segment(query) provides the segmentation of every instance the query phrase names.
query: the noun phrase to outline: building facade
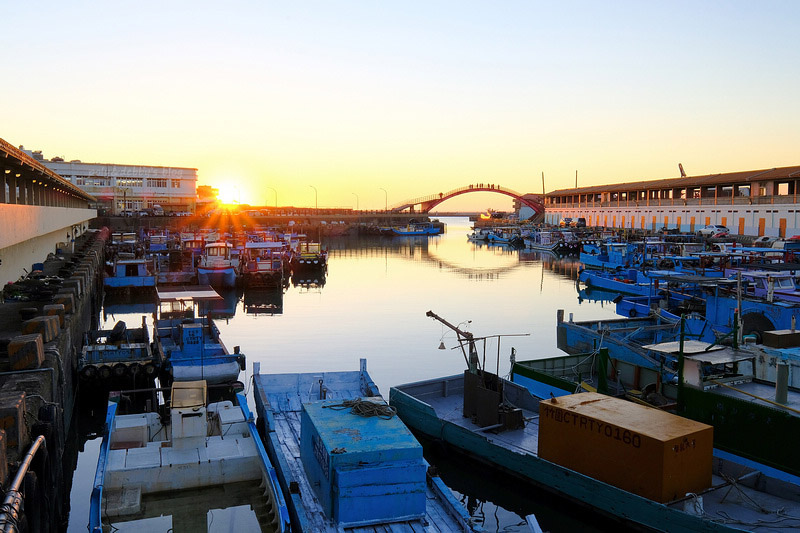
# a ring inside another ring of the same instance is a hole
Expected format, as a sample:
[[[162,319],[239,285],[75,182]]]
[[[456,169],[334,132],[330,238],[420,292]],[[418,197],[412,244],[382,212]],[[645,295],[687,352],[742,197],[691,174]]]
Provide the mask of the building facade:
[[[86,163],[79,160],[66,161],[58,156],[46,160],[40,151],[23,151],[74,185],[97,199],[96,207],[102,212],[118,215],[126,211],[136,211],[161,206],[165,212],[194,212],[196,204],[197,169],[191,168],[93,163]]]
[[[789,237],[800,234],[800,166],[758,170],[635,182],[557,190],[547,194],[545,200],[546,213],[544,222],[557,224],[562,217],[585,218],[589,226],[625,229],[643,229],[656,231],[662,228],[676,229],[682,232],[695,232],[704,225],[717,224],[727,226],[733,234],[760,236]]]
[[[96,216],[96,210],[91,207],[97,200],[70,183],[41,163],[0,138],[0,229],[0,285],[15,281],[20,277],[31,271],[33,264],[42,262],[50,254],[62,250],[71,250],[74,240],[88,230],[90,220]]]

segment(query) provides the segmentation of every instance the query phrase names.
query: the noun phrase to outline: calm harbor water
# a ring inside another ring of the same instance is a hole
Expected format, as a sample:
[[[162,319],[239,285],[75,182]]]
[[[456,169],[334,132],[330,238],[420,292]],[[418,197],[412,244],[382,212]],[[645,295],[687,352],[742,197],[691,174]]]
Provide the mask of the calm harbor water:
[[[463,372],[465,365],[463,355],[456,348],[456,334],[424,314],[429,310],[478,336],[510,335],[499,340],[490,339],[485,346],[487,369],[508,375],[512,346],[518,360],[540,358],[559,354],[556,345],[556,311],[560,308],[582,320],[614,317],[614,304],[581,296],[576,289],[577,261],[468,242],[466,236],[472,226],[467,218],[448,218],[446,234],[431,238],[358,236],[335,238],[325,243],[330,251],[328,275],[314,284],[294,280],[284,292],[258,293],[228,292],[216,312],[222,337],[229,350],[238,345],[247,358],[247,370],[240,378],[249,389],[253,362],[261,362],[261,373],[357,370],[360,358],[366,358],[368,371],[387,399],[390,386]],[[462,496],[476,517],[481,517],[487,531],[526,531],[521,517],[533,511],[546,531],[591,530],[593,519],[585,523],[576,522],[575,509],[517,481],[449,454],[435,445],[426,445],[426,456],[441,469],[444,480]],[[89,499],[101,439],[92,437],[102,428],[103,406],[84,407],[70,436],[77,458],[70,497],[71,509],[68,531],[86,531]],[[118,319],[132,327],[140,325],[142,315],[150,316],[156,307],[152,298],[134,298],[106,301],[100,326],[110,329]],[[214,530],[227,531],[231,528],[216,520]],[[447,349],[437,349],[443,341]]]

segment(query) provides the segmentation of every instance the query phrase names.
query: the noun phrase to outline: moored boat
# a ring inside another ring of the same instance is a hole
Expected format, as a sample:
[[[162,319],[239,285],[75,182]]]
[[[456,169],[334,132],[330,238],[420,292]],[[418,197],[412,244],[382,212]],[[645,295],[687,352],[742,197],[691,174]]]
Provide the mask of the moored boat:
[[[155,287],[155,282],[156,278],[152,260],[143,258],[133,258],[131,259],[117,259],[113,260],[110,266],[110,270],[104,278],[104,287],[108,290],[123,290],[135,288]]]
[[[293,530],[318,533],[390,531],[398,533],[424,531],[480,531],[441,480],[431,474],[423,458],[421,446],[384,401],[366,371],[366,361],[362,359],[360,371],[295,374],[260,374],[258,366],[254,370],[254,386],[260,428],[289,504]]]
[[[772,477],[768,470],[760,470],[737,461],[735,456],[713,453],[710,426],[627,401],[588,392],[546,400],[534,397],[527,389],[482,369],[471,337],[459,337],[470,348],[469,369],[463,374],[392,387],[389,401],[407,425],[478,460],[637,528],[660,531],[748,531],[773,531],[776,521],[787,527],[800,527],[800,480],[793,476]]]
[[[202,285],[210,285],[225,288],[231,288],[236,286],[236,266],[239,262],[232,257],[232,245],[226,242],[216,241],[205,245],[197,267],[197,271],[198,283]]]
[[[147,384],[153,387],[153,381],[157,376],[161,368],[161,355],[152,353],[147,324],[143,316],[141,328],[128,328],[124,321],[118,321],[111,330],[94,330],[86,332],[81,357],[78,362],[78,374],[83,382],[92,389],[100,388],[106,391],[113,387],[119,388],[123,383],[129,386],[123,388],[138,388]]]
[[[290,530],[288,511],[273,468],[260,441],[244,395],[238,394],[232,399],[209,402],[206,381],[174,383],[171,389],[154,389],[149,405],[160,409],[136,409],[123,413],[126,405],[120,396],[109,402],[106,420],[106,429],[101,447],[91,498],[89,528],[94,533],[105,531],[182,530],[207,530],[208,521],[221,520],[237,531],[285,532]]]
[[[159,310],[159,317],[154,320],[154,350],[163,358],[164,376],[167,381],[184,381],[205,380],[212,384],[235,382],[245,364],[245,356],[239,352],[238,345],[231,354],[220,338],[220,332],[214,321],[207,313],[213,302],[222,302],[223,298],[209,286],[204,287],[191,287],[182,289],[158,290]]]

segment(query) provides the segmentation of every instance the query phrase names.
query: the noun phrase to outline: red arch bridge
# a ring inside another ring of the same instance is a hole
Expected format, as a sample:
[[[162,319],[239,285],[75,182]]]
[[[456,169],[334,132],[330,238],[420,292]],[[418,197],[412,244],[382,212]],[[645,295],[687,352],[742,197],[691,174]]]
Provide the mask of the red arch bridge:
[[[501,194],[512,197],[517,200],[523,205],[527,206],[534,210],[536,216],[544,214],[545,209],[543,204],[539,200],[529,197],[525,197],[520,193],[496,184],[482,184],[473,184],[446,192],[426,196],[404,201],[390,207],[389,211],[398,213],[403,211],[427,213],[439,204],[453,197],[465,194],[479,192],[488,192]]]

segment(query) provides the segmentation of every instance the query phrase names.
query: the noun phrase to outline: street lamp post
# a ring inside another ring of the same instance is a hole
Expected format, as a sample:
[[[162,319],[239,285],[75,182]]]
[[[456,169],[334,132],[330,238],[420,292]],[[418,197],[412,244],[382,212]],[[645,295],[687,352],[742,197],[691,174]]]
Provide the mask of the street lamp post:
[[[378,189],[381,190],[384,192],[385,196],[385,211],[388,211],[388,194],[386,190],[387,189],[381,188]]]
[[[354,193],[350,193],[353,194],[355,196],[356,200],[356,211],[360,210],[359,209],[359,199],[358,194]]]
[[[312,186],[314,185],[308,185],[314,190],[315,194],[315,210],[318,209],[318,193],[316,187]]]
[[[275,207],[277,207],[277,193],[276,189],[275,189],[271,187],[265,187],[273,191],[275,196]]]

